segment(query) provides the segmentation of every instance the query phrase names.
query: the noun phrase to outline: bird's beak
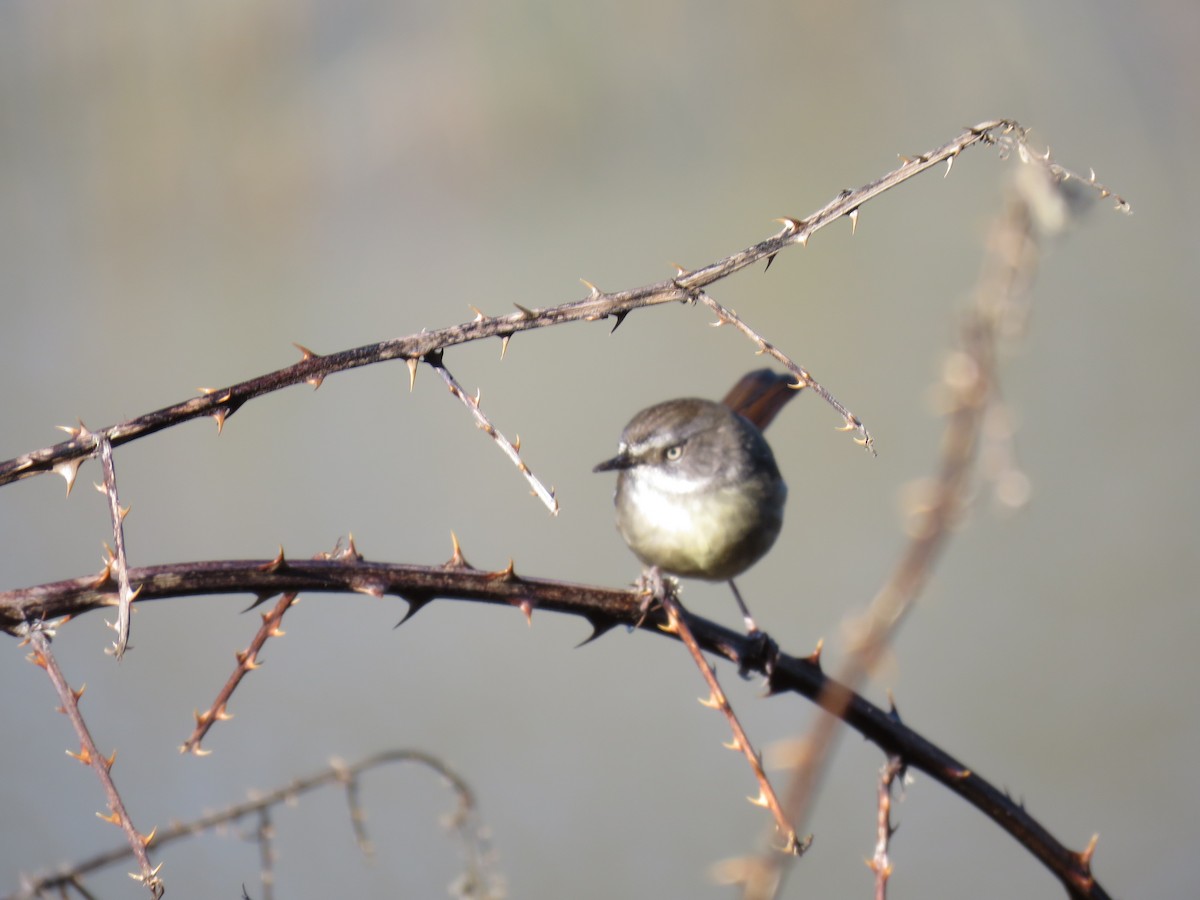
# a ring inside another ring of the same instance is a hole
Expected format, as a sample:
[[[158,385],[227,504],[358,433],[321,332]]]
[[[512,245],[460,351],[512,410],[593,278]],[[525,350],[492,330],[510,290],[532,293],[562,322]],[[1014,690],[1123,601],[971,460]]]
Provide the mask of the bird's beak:
[[[625,470],[633,467],[636,463],[634,458],[625,447],[622,447],[619,453],[614,457],[598,464],[593,468],[593,472],[601,472],[617,470]]]

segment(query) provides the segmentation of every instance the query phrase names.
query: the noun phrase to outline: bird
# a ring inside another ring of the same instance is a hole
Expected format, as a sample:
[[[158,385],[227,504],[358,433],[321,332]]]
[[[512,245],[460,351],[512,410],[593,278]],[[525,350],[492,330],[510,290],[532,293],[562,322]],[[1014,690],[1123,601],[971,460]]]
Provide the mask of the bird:
[[[627,545],[646,567],[674,576],[729,583],[749,633],[760,632],[733,580],[761,559],[775,543],[782,528],[787,489],[763,430],[800,388],[791,376],[763,368],[745,374],[720,402],[692,397],[668,400],[639,411],[624,428],[616,455],[594,466],[593,472],[618,472],[614,501],[617,529]]]

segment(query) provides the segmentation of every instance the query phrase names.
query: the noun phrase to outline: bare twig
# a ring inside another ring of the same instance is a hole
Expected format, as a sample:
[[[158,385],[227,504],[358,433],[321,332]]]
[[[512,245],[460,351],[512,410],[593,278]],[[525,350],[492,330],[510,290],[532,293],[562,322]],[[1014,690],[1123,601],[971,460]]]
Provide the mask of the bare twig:
[[[895,829],[891,823],[892,788],[896,778],[903,776],[904,764],[898,757],[890,756],[881,767],[877,795],[876,847],[873,856],[868,862],[868,867],[875,873],[875,900],[886,900],[887,884],[892,872],[892,866],[889,856],[889,844]]]
[[[371,770],[387,764],[409,761],[431,769],[448,782],[459,802],[449,824],[464,848],[465,868],[462,878],[477,886],[477,890],[468,896],[483,899],[500,897],[495,876],[486,869],[490,860],[478,818],[477,804],[472,790],[462,778],[437,757],[416,750],[392,750],[369,757],[350,766],[335,760],[330,766],[305,778],[295,780],[262,796],[188,822],[175,824],[155,834],[151,842],[156,849],[176,841],[210,831],[223,825],[254,816],[256,823],[254,835],[261,847],[271,830],[269,817],[264,819],[268,811],[313,790],[333,784],[341,784],[356,797],[361,776]],[[28,900],[70,886],[82,892],[82,877],[127,859],[133,851],[122,846],[77,863],[57,872],[26,880],[20,891],[7,896],[4,900]],[[362,812],[355,799],[351,803],[352,813],[357,813],[356,835],[362,834]],[[271,873],[268,847],[260,853],[264,873]]]
[[[195,725],[192,733],[179,748],[179,753],[191,753],[197,756],[208,755],[212,751],[201,748],[201,743],[216,722],[225,721],[232,717],[227,708],[229,699],[248,673],[259,667],[258,655],[268,639],[281,636],[285,633],[279,627],[285,613],[295,602],[299,592],[286,592],[270,611],[261,614],[262,623],[247,648],[236,653],[236,667],[207,710],[194,713]]]
[[[741,752],[748,762],[759,788],[759,796],[749,799],[755,805],[768,809],[775,821],[776,828],[785,841],[781,851],[790,855],[801,856],[811,842],[811,837],[801,841],[786,816],[762,765],[761,753],[756,752],[719,683],[713,665],[706,660],[695,638],[687,624],[685,615],[677,600],[673,583],[663,577],[655,568],[648,575],[649,588],[665,610],[668,623],[661,628],[667,633],[676,635],[685,646],[701,673],[710,691],[708,698],[700,701],[704,706],[721,712],[726,718],[733,735],[732,741],[725,745],[728,749]]]
[[[137,593],[131,587],[128,575],[128,568],[123,529],[124,518],[129,513],[129,507],[122,508],[119,503],[111,442],[107,436],[100,434],[97,439],[98,450],[103,476],[103,484],[96,487],[107,496],[114,535],[114,557],[119,589],[118,620],[113,626],[119,636],[110,650],[119,661],[128,647],[130,631],[131,605]]]
[[[722,305],[705,292],[697,293],[697,299],[711,309],[717,317],[714,326],[732,325],[758,346],[757,353],[768,355],[785,366],[797,379],[794,389],[799,390],[807,388],[812,390],[844,418],[845,423],[840,430],[857,432],[859,436],[855,440],[876,456],[873,439],[861,421],[805,369],[796,363],[742,320],[736,312]]]
[[[285,635],[280,627],[284,614],[297,602],[298,591],[287,591],[270,611],[261,614],[261,624],[246,650],[236,653],[236,667],[208,709],[194,714],[195,724],[193,732],[180,748],[180,753],[191,753],[198,756],[208,755],[209,751],[201,748],[201,743],[214,723],[232,718],[227,709],[229,700],[247,674],[260,667],[259,654],[267,640]],[[332,553],[318,553],[313,559],[359,562],[362,558],[351,535],[344,549],[339,540]],[[264,566],[265,571],[279,571],[288,566],[281,547],[276,557]],[[272,595],[266,594],[258,597],[252,607],[266,601]],[[360,586],[358,590],[375,595],[377,590]]]
[[[109,805],[109,815],[97,814],[103,820],[119,827],[125,835],[129,850],[136,859],[140,870],[138,874],[130,873],[131,877],[145,885],[153,897],[160,898],[166,889],[159,875],[162,865],[155,867],[151,865],[146,849],[154,837],[154,832],[144,836],[135,828],[112,778],[110,771],[115,760],[115,752],[107,758],[101,755],[82,716],[78,702],[84,690],[75,691],[71,689],[50,648],[53,631],[45,626],[31,626],[25,629],[23,641],[33,647],[29,660],[46,671],[60,699],[59,711],[67,715],[80,742],[80,752],[67,754],[91,768],[100,781]]]
[[[510,442],[491,422],[483,412],[480,406],[480,393],[471,398],[463,389],[444,365],[441,352],[426,355],[425,361],[435,369],[446,384],[451,394],[461,401],[475,419],[478,427],[488,435],[514,464],[530,485],[535,495],[543,502],[553,515],[557,515],[560,507],[552,489],[547,489],[521,458],[519,436],[516,443]]]

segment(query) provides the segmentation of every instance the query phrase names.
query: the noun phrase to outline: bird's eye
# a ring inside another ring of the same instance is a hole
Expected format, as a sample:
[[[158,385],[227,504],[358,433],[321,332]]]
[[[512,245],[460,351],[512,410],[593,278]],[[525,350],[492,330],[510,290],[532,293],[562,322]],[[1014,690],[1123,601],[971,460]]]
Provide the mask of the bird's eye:
[[[664,455],[665,459],[669,461],[675,461],[681,458],[683,454],[683,444],[677,444],[669,447],[665,450]]]

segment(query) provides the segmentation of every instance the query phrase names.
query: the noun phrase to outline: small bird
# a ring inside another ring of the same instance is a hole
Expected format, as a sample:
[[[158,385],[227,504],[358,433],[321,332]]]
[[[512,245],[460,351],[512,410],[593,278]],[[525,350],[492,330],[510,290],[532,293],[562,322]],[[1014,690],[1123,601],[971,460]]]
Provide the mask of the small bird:
[[[615,501],[617,529],[641,562],[671,575],[729,582],[750,634],[759,631],[733,580],[764,556],[775,543],[782,526],[787,489],[762,430],[798,391],[790,376],[764,369],[745,374],[720,403],[692,397],[665,401],[638,412],[622,432],[617,455],[593,467],[595,472],[618,471]]]

